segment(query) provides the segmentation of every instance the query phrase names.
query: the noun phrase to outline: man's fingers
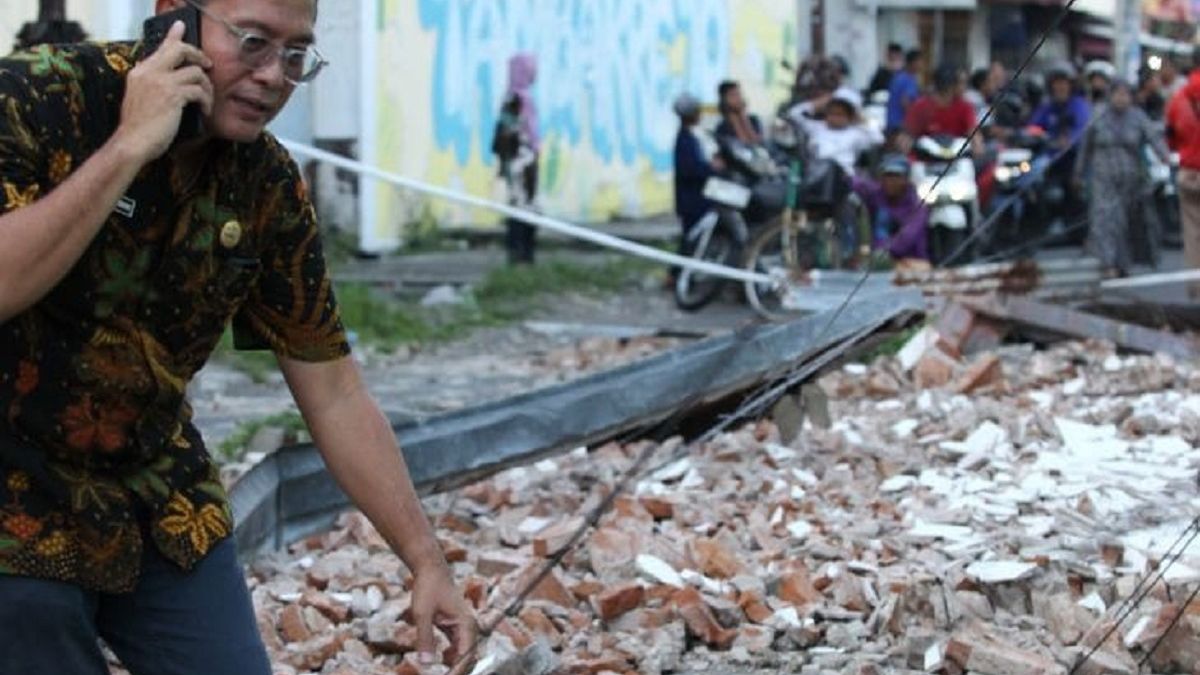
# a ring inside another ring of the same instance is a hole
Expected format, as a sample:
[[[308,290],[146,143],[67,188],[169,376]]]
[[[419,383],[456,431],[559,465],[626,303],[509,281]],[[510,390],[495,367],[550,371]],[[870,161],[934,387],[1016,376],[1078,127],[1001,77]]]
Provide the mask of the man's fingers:
[[[414,621],[416,625],[418,638],[417,642],[418,658],[422,665],[431,665],[437,661],[435,652],[437,645],[434,633],[433,617],[431,613],[424,611],[417,613],[414,607]]]
[[[213,96],[211,90],[199,84],[185,86],[183,90],[184,99],[191,103],[198,103],[206,114],[211,113],[213,101]]]

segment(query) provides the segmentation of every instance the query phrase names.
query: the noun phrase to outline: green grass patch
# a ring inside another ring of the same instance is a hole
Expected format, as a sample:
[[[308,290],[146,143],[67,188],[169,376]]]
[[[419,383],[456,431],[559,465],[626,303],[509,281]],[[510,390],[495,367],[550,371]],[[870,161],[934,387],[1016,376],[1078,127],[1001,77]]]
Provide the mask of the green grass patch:
[[[222,442],[217,449],[220,459],[229,462],[238,460],[245,450],[247,445],[260,430],[267,427],[277,427],[283,429],[285,433],[285,444],[298,442],[302,434],[307,435],[307,428],[302,418],[297,412],[289,411],[259,419],[247,421],[239,424],[233,434]]]
[[[402,345],[444,342],[462,337],[477,329],[500,326],[521,320],[543,306],[552,295],[570,292],[601,295],[616,292],[641,278],[658,267],[637,260],[617,259],[601,264],[580,264],[551,259],[533,266],[505,267],[493,270],[478,287],[466,291],[463,304],[428,308],[416,302],[398,300],[362,283],[341,284],[336,288],[345,326],[357,334],[359,343],[390,351]]]
[[[856,360],[864,364],[870,364],[882,357],[895,357],[905,345],[919,332],[925,327],[925,323],[918,324],[903,330],[897,333],[863,354]]]
[[[273,353],[269,351],[239,351],[235,349],[233,343],[232,330],[227,328],[213,354],[213,359],[234,368],[250,377],[257,384],[263,384],[269,381],[271,376],[278,371],[278,363]]]

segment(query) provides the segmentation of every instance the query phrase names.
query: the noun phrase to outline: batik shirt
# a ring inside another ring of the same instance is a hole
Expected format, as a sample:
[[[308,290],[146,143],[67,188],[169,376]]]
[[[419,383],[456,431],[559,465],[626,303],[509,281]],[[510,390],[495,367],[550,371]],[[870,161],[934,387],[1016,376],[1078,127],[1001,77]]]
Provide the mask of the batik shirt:
[[[199,172],[178,167],[169,154],[144,167],[81,258],[62,281],[35,306],[0,324],[0,572],[64,581],[101,592],[125,592],[135,587],[144,546],[153,545],[183,569],[189,569],[232,530],[231,512],[216,470],[191,419],[184,388],[210,355],[230,321],[240,346],[272,349],[281,356],[311,362],[334,360],[349,351],[326,269],[314,213],[295,165],[276,141],[266,134],[252,144],[213,142]],[[125,76],[139,57],[137,44],[108,44],[37,48],[0,61],[0,215],[25,207],[48,195],[104,144],[118,126]]]

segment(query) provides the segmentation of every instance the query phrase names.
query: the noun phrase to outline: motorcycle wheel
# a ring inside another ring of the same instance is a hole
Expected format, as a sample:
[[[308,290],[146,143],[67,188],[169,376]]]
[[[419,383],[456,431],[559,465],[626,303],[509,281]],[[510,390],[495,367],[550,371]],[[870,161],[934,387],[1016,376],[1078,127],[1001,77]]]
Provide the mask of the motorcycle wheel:
[[[677,307],[685,311],[695,311],[712,302],[724,286],[725,279],[684,268],[680,270],[676,278],[674,289],[674,297]],[[692,258],[720,265],[731,265],[735,263],[737,245],[731,233],[719,224],[712,233],[707,243],[703,248],[692,253]]]
[[[970,235],[970,229],[956,229],[941,227],[934,227],[929,231],[930,243],[929,250],[933,264],[938,267],[946,263],[949,256],[957,252]],[[959,266],[971,263],[976,257],[976,252],[969,248],[957,255],[954,260],[948,262],[953,266]]]
[[[782,236],[783,221],[776,219],[756,233],[746,250],[743,266],[746,270],[766,274],[776,274],[781,272],[799,284],[813,267],[813,252],[805,249],[801,243],[803,237],[795,237],[792,241],[794,260],[799,261],[795,267],[789,266],[785,260]],[[772,321],[788,320],[800,316],[802,312],[786,309],[780,290],[771,285],[745,281],[744,287],[747,301],[760,316]]]

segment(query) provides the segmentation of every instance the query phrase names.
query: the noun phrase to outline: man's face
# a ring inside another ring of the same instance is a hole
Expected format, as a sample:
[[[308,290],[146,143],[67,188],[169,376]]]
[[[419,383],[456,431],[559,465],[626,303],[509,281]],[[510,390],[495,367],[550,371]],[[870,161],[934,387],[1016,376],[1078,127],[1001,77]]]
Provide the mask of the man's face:
[[[1059,77],[1054,79],[1050,88],[1052,98],[1056,101],[1061,102],[1065,102],[1071,98],[1072,92],[1072,83],[1066,78]]]
[[[989,75],[985,84],[989,94],[994,93],[1001,90],[1007,82],[1008,78],[1008,74],[1006,68],[1001,64],[994,62],[989,70]]]
[[[901,174],[889,173],[883,175],[881,179],[881,186],[886,197],[890,199],[896,199],[903,196],[909,184],[907,176]]]
[[[852,114],[846,103],[839,101],[831,102],[826,108],[825,115],[825,121],[828,127],[835,130],[840,130],[848,127],[852,121]]]
[[[208,74],[214,89],[213,109],[207,121],[208,131],[215,137],[240,142],[254,142],[286,103],[296,86],[285,79],[280,58],[272,58],[264,66],[253,68],[243,63],[239,57],[240,39],[214,16],[238,28],[261,36],[272,42],[272,49],[283,47],[306,47],[314,41],[314,0],[210,0],[204,7],[213,17],[202,16],[202,32],[203,52],[214,62]]]
[[[735,112],[742,112],[745,108],[745,102],[740,87],[733,87],[726,92],[725,97],[725,104],[728,109]]]
[[[893,70],[897,70],[903,67],[904,61],[904,51],[889,51],[887,58],[888,67]]]

